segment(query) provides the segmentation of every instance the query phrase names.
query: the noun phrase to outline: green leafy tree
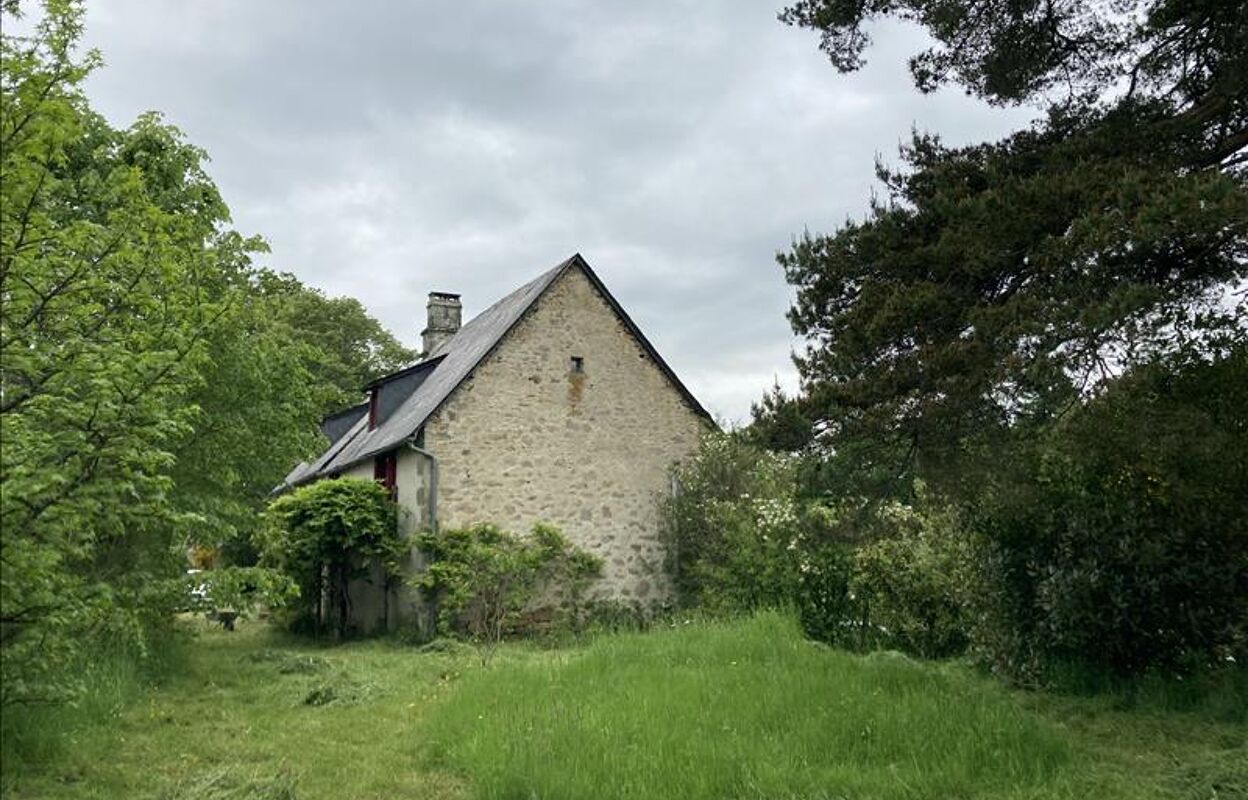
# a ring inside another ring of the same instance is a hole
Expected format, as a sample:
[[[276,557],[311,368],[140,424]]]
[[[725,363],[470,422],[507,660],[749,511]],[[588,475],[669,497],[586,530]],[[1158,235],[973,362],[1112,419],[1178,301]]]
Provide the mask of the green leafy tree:
[[[938,43],[910,62],[916,81],[924,91],[952,81],[994,102],[1038,101],[1050,106],[1046,120],[999,143],[951,149],[919,134],[903,152],[906,170],[879,170],[888,192],[864,221],[847,223],[831,236],[805,236],[780,260],[797,292],[789,320],[811,346],[798,360],[810,416],[825,438],[839,443],[870,440],[897,456],[900,486],[910,485],[908,470],[926,457],[930,478],[965,450],[967,438],[1028,424],[1042,425],[1096,391],[1107,379],[1183,346],[1214,353],[1245,332],[1244,298],[1231,290],[1248,275],[1248,193],[1243,182],[1248,126],[1248,28],[1234,3],[1143,2],[1123,4],[825,0],[808,0],[785,10],[784,20],[821,31],[823,46],[840,70],[856,69],[868,39],[863,26],[877,15],[917,20]]]
[[[253,268],[251,257],[268,249],[262,241],[221,228],[229,214],[214,184],[202,169],[206,154],[153,114],[147,114],[127,131],[113,131],[99,117],[91,117],[90,151],[80,159],[80,169],[97,174],[123,168],[140,169],[149,196],[165,213],[201,217],[205,267],[197,292],[199,302],[209,304],[216,312],[208,325],[201,327],[194,383],[183,401],[188,427],[172,446],[170,502],[183,519],[183,539],[214,546],[248,532],[270,491],[293,462],[315,451],[322,444],[316,425],[328,397],[337,397],[338,388],[323,382],[310,368],[325,352],[280,319],[281,305],[262,291],[266,273]]]
[[[318,367],[341,356],[360,376],[399,359],[389,336],[355,304],[323,324],[353,327],[382,354],[330,353],[335,345],[289,310],[292,296],[322,297],[289,278],[284,294],[271,290],[271,275],[251,262],[266,246],[229,229],[229,211],[203,166],[207,156],[156,114],[145,114],[126,130],[114,129],[88,106],[80,85],[100,61],[95,52],[76,55],[83,19],[80,3],[49,0],[27,36],[9,33],[18,8],[5,3],[0,67],[0,467],[0,653],[4,660],[3,703],[67,699],[80,683],[75,663],[100,635],[142,648],[146,630],[166,622],[183,601],[180,578],[191,544],[212,548],[248,537],[271,490],[291,464],[321,447],[317,419],[345,391]]]
[[[241,274],[221,292],[227,308],[204,342],[205,359],[199,370],[199,380],[189,396],[190,429],[174,446],[171,500],[183,515],[182,538],[224,553],[226,562],[247,566],[254,563],[256,555],[248,542],[271,492],[291,465],[324,447],[317,425],[328,397],[337,395],[338,388],[321,382],[308,366],[323,353],[274,317],[270,302],[256,292],[251,275]]]
[[[306,615],[311,618],[318,634],[323,621],[330,622],[335,639],[343,639],[350,630],[351,601],[350,582],[366,575],[373,564],[380,564],[388,581],[401,575],[401,562],[410,551],[412,544],[398,533],[396,507],[387,490],[375,481],[342,478],[305,485],[272,501],[266,514],[271,524],[261,534],[262,564],[280,570],[298,586]]]
[[[322,405],[323,413],[329,413],[358,402],[363,386],[414,361],[417,353],[400,344],[396,338],[367,313],[358,300],[346,297],[329,298],[319,290],[305,286],[290,274],[264,271],[257,276],[257,289],[272,314],[290,329],[292,337],[315,348],[304,364],[326,392]]]
[[[167,613],[157,584],[180,570],[173,534],[178,510],[169,502],[172,451],[189,431],[193,413],[186,403],[204,360],[204,340],[225,311],[214,289],[221,273],[235,268],[249,244],[217,227],[225,221],[225,208],[191,163],[136,157],[140,142],[161,127],[154,117],[141,118],[129,132],[115,132],[90,110],[78,87],[99,59],[91,52],[76,60],[73,48],[81,32],[81,9],[72,3],[50,2],[32,37],[3,35],[0,122],[2,202],[0,208],[0,383],[2,558],[0,629],[4,704],[62,699],[77,683],[69,665],[92,635],[108,633],[141,641],[142,627]],[[176,203],[168,193],[166,176],[152,177],[162,169],[181,177],[184,190]]]

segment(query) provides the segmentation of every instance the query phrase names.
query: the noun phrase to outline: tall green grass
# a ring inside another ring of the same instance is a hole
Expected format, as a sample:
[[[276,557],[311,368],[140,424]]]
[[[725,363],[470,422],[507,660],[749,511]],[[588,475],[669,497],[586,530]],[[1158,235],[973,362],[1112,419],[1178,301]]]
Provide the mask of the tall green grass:
[[[324,800],[411,797],[463,800],[468,797],[771,797],[1086,800],[1209,800],[1248,796],[1248,734],[1232,684],[1193,704],[1188,687],[1137,687],[1089,696],[1008,690],[960,665],[909,661],[901,656],[852,656],[805,642],[783,615],[605,638],[574,649],[546,649],[522,642],[506,643],[486,668],[467,645],[415,649],[380,640],[330,647],[297,639],[255,621],[229,633],[191,619],[176,668],[127,662],[99,646],[89,676],[94,688],[77,708],[27,709],[19,764],[11,759],[13,740],[6,737],[0,796],[21,800],[149,798],[153,800]]]
[[[950,798],[1036,796],[1072,757],[1057,728],[1016,704],[1002,689],[957,670],[941,671],[889,653],[862,658],[805,641],[795,621],[783,614],[765,613],[746,620],[692,625],[658,632],[603,637],[581,651],[555,659],[509,662],[464,676],[452,699],[433,711],[427,725],[434,759],[471,777],[476,795],[486,798],[807,798]]]
[[[1240,725],[1248,724],[1248,668],[1232,663],[1210,666],[1204,665],[1185,674],[1167,674],[1152,672],[1143,675],[1124,677],[1077,663],[1052,663],[1043,678],[1047,696],[1057,702],[1064,698],[1077,698],[1107,710],[1130,711],[1152,714],[1187,714],[1200,719]]]
[[[81,679],[81,690],[71,699],[43,704],[21,704],[6,708],[0,716],[0,789],[5,789],[25,771],[44,769],[76,746],[78,735],[83,731],[109,725],[154,685],[175,672],[186,661],[188,641],[171,628],[153,637],[144,652],[128,644],[116,644],[102,638],[91,647],[91,657],[62,667]]]

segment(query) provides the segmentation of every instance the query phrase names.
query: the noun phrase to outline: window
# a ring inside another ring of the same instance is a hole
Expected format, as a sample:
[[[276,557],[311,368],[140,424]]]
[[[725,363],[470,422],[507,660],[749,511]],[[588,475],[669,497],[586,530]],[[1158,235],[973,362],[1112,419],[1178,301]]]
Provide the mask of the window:
[[[391,500],[397,500],[397,458],[394,450],[375,457],[374,463],[374,479],[390,492]]]
[[[580,374],[584,373],[584,358],[581,356],[572,356],[570,362],[570,371],[574,374]]]

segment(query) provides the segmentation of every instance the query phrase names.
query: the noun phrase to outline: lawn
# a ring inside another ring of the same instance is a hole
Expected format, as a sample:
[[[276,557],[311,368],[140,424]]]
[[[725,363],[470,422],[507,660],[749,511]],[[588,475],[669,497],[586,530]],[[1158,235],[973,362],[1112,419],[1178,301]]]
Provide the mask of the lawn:
[[[324,648],[298,642],[254,622],[231,634],[200,627],[173,678],[85,724],[52,726],[39,743],[6,748],[5,793],[15,798],[52,797],[231,799],[419,797],[552,798],[1187,798],[1201,800],[1248,797],[1248,723],[1224,696],[1207,711],[1164,709],[1117,694],[1083,698],[1007,691],[958,664],[919,664],[896,654],[850,655],[805,641],[783,615],[767,614],[731,623],[678,625],[644,634],[605,635],[584,646],[556,649],[509,644],[485,667],[469,649],[423,650],[382,641]]]

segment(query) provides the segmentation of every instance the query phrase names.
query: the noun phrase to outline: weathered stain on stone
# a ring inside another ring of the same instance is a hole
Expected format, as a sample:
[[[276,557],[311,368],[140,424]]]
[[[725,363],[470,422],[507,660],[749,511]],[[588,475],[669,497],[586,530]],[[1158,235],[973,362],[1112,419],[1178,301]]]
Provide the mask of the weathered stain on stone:
[[[570,373],[568,377],[568,402],[572,410],[576,410],[584,394],[585,385],[587,378],[585,374],[581,373]]]

